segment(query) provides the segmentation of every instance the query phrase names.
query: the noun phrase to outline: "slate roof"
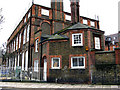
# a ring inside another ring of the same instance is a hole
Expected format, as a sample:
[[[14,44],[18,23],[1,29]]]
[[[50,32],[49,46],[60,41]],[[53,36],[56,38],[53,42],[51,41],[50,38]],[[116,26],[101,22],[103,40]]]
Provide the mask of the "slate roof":
[[[53,35],[52,35],[48,38],[41,41],[39,42],[42,43],[46,41],[55,40],[68,40],[69,38],[68,37],[64,35],[59,35],[61,34],[57,35],[59,34],[55,34]]]
[[[59,34],[65,31],[70,30],[83,29],[91,29],[98,30],[100,29],[97,29],[93,27],[87,26],[89,25],[81,24],[79,21],[78,23],[70,26],[55,33],[55,34]],[[102,30],[100,30],[100,31],[101,31]]]
[[[93,27],[90,27],[87,25],[82,24],[78,22],[79,23],[66,27],[68,28],[65,28],[57,32],[52,35],[42,35],[43,38],[47,38],[41,41],[40,42],[40,43],[51,40],[57,40],[66,39],[70,39],[68,37],[64,35],[61,35],[59,34],[65,31],[70,30],[83,29],[93,29],[100,30]]]
[[[51,36],[52,35],[42,34],[41,37],[46,38],[50,38]]]
[[[119,42],[118,35],[118,33],[114,34],[108,35],[105,37],[109,37],[113,40],[111,41]]]
[[[80,23],[78,22],[79,23],[72,25],[74,26],[72,26],[67,29],[77,29],[88,28],[92,28],[88,26]]]
[[[48,37],[49,40],[62,39],[68,39],[68,37],[64,35],[62,35],[54,34],[56,35],[52,35],[49,39]]]

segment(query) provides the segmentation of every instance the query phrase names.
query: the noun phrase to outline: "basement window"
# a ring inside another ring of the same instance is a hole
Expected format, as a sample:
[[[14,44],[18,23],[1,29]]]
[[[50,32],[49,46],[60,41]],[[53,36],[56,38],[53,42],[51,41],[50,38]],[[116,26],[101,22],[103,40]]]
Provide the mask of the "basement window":
[[[85,57],[81,56],[79,57],[71,57],[71,68],[74,69],[85,69]]]
[[[52,69],[60,69],[60,58],[52,58]]]
[[[82,33],[75,33],[77,34],[72,34],[72,46],[83,46],[83,41],[82,37],[83,39]]]

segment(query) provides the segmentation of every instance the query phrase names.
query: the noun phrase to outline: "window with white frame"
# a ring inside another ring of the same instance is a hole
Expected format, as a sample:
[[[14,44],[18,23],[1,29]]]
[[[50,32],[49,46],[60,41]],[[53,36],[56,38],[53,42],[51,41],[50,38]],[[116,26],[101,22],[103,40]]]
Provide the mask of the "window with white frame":
[[[24,24],[26,21],[26,16],[24,19]]]
[[[31,25],[28,25],[27,30],[27,43],[29,40],[29,26]]]
[[[30,16],[30,11],[28,14],[28,20]]]
[[[95,27],[95,22],[93,21],[89,22],[91,23],[91,26]]]
[[[23,44],[25,44],[26,34],[26,28],[24,29],[23,38]]]
[[[116,37],[112,37],[115,39],[114,40],[118,38]]]
[[[55,69],[60,69],[60,58],[56,57],[52,58],[51,62],[52,60],[52,67],[50,68]]]
[[[22,53],[22,70],[24,70],[24,53]]]
[[[100,37],[94,37],[95,41],[95,49],[100,49]]]
[[[82,33],[75,33],[77,34],[72,34],[72,46],[83,46],[83,38]]]
[[[115,50],[115,46],[113,46],[113,52]]]
[[[43,9],[41,11],[42,16],[43,15],[49,16],[49,10]]]
[[[14,50],[14,40],[12,43],[12,53]]]
[[[18,53],[17,65],[18,67],[19,65],[19,57],[20,55]]]
[[[16,67],[17,57],[15,57],[14,68],[15,71],[16,69]]]
[[[71,16],[69,15],[65,15],[66,19],[67,20],[71,21]]]
[[[21,41],[21,32],[19,35],[19,47],[20,49]]]
[[[15,39],[14,42],[14,49],[13,49],[15,52]]]
[[[35,60],[34,63],[34,71],[37,72],[38,72],[38,60]]]
[[[26,55],[25,64],[25,69],[27,72],[28,68],[28,51],[26,51]]]
[[[74,69],[85,69],[85,57],[81,56],[79,57],[71,57],[71,68]]]
[[[40,39],[36,39],[35,42],[35,52],[38,52],[38,40]]]
[[[18,36],[16,39],[16,49],[17,51],[18,41]]]
[[[115,45],[115,41],[112,41],[112,44]]]
[[[11,48],[11,53],[13,50],[13,43],[12,41]]]
[[[85,19],[83,19],[83,24],[86,24],[87,26],[87,20]]]
[[[14,68],[14,57],[12,57],[12,62],[11,60],[12,64],[12,68]]]

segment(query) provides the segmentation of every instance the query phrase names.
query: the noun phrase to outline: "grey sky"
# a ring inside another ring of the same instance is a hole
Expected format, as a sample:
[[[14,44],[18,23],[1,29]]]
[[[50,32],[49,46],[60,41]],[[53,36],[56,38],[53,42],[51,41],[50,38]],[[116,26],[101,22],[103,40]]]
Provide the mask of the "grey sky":
[[[80,0],[80,15],[83,16],[95,19],[95,15],[98,16],[99,16],[100,25],[100,29],[104,31],[105,31],[105,35],[113,34],[118,32],[118,1],[120,1],[120,0]],[[0,0],[0,8],[4,8],[3,9],[2,15],[3,14],[5,18],[5,22],[6,23],[2,24],[2,28],[3,28],[1,32],[0,33],[0,47],[2,43],[6,42],[9,37],[12,33],[17,25],[24,15],[28,9],[31,5],[32,4],[32,0]],[[50,0],[34,0],[35,2],[41,5],[50,7]],[[70,4],[69,0],[64,0],[64,10],[70,12]]]

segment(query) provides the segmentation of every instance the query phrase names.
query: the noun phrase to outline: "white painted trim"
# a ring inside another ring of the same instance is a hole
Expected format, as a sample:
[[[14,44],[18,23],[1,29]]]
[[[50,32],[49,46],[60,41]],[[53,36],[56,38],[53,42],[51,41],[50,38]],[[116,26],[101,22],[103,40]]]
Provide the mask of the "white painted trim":
[[[51,61],[52,64],[50,65],[52,65],[51,68],[52,69],[60,69],[60,58],[58,57],[53,57]],[[53,59],[58,59],[59,61],[59,67],[53,67]]]
[[[71,69],[85,69],[85,57],[84,56],[81,56],[77,57],[71,57]],[[73,58],[84,58],[84,66],[79,66],[73,67],[73,61],[72,63]]]
[[[83,46],[83,33],[74,33],[76,34],[72,34],[72,46]],[[74,44],[74,35],[81,35],[81,44]]]
[[[40,39],[36,39],[35,42],[35,52],[38,52],[38,40]]]
[[[43,9],[41,11],[42,16],[43,15],[49,16],[49,10]]]
[[[27,72],[28,68],[28,51],[26,51],[26,55],[25,64],[25,69]]]
[[[24,70],[24,51],[22,54],[22,70]]]
[[[100,38],[98,37],[94,37],[95,41],[95,49],[100,49]]]
[[[40,61],[36,60],[34,62],[34,72],[38,72],[38,65],[39,63],[38,62]]]

